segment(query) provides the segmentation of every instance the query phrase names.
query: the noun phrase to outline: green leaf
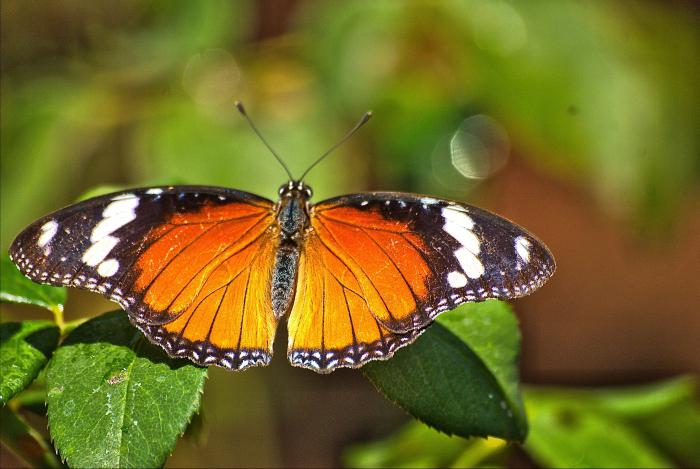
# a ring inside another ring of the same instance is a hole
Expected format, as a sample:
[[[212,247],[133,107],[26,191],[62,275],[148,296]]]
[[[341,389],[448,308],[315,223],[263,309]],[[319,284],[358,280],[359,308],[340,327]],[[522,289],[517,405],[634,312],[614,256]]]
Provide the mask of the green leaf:
[[[573,397],[569,394],[556,391],[531,390],[526,393],[525,398],[530,420],[531,431],[525,446],[526,451],[542,467],[673,467],[672,463],[647,441],[639,431],[622,419]]]
[[[149,343],[129,322],[124,312],[117,311],[94,318],[75,329],[56,352],[47,369],[47,397],[49,424],[52,438],[57,449],[71,467],[146,467],[161,466],[173,449],[178,436],[183,433],[194,412],[198,410],[207,369],[195,366],[188,361],[171,359],[159,348]]]
[[[385,396],[425,423],[443,432],[464,437],[477,436],[493,436],[509,440],[523,441],[527,433],[526,417],[518,394],[517,365],[519,334],[517,322],[506,303],[490,302],[468,304],[444,315],[413,344],[399,351],[388,361],[371,363],[362,368],[365,374]]]
[[[7,256],[0,256],[0,301],[14,303],[22,303],[35,305],[46,308],[53,312],[61,312],[66,299],[66,289],[37,284],[24,277],[21,273]]]
[[[445,467],[459,455],[465,443],[463,439],[451,437],[431,429],[424,425],[414,421],[403,427],[399,431],[387,438],[370,443],[353,446],[348,449],[344,455],[345,466],[361,468],[380,467]]]
[[[370,443],[352,446],[344,453],[343,458],[346,467],[366,468],[395,467],[471,467],[482,465],[488,461],[488,467],[498,467],[494,457],[500,455],[505,452],[507,445],[505,441],[498,439],[465,439],[449,436],[432,429],[421,423],[414,421],[403,427],[397,432],[387,438]]]
[[[700,404],[693,398],[674,404],[655,414],[636,421],[637,427],[658,447],[678,461],[685,467],[700,467],[700,417]]]
[[[639,418],[655,414],[671,406],[694,398],[696,390],[695,380],[687,375],[672,379],[647,385],[629,387],[579,391],[578,395],[588,400],[592,404],[621,417],[632,418]]]
[[[507,303],[495,300],[491,300],[481,303],[469,303],[462,306],[463,314],[444,314],[438,318],[438,322],[445,326],[467,344],[481,359],[496,379],[504,394],[508,405],[524,432],[523,438],[527,430],[527,419],[519,388],[518,364],[521,338],[517,319]]]
[[[697,400],[697,380],[690,376],[682,376],[677,378],[642,386],[595,390],[588,390],[577,393],[580,398],[586,399],[585,403],[624,419],[634,426],[660,449],[687,467],[700,467],[700,405]]]
[[[3,406],[17,393],[27,387],[44,367],[49,357],[58,344],[59,330],[54,324],[48,321],[26,321],[19,323],[14,322],[0,324],[0,402]]]

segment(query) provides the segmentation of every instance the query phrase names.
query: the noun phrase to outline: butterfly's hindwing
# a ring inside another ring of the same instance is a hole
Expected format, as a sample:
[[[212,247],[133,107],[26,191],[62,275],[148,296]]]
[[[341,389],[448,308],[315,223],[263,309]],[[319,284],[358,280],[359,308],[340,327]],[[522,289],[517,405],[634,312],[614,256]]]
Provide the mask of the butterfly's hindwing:
[[[154,342],[161,344],[171,356],[186,357],[200,365],[216,365],[235,370],[242,370],[251,366],[268,364],[272,356],[272,348],[278,320],[274,315],[270,303],[270,294],[273,256],[278,244],[268,230],[249,243],[245,243],[231,255],[225,253],[221,262],[214,260],[209,262],[214,266],[204,278],[191,304],[169,322],[161,324],[135,323]]]
[[[417,329],[401,334],[394,333],[379,322],[370,311],[370,306],[356,278],[345,263],[341,261],[331,249],[324,245],[319,236],[312,233],[306,241],[299,266],[299,278],[296,294],[287,324],[288,334],[288,357],[292,365],[311,369],[320,373],[327,373],[341,367],[358,368],[369,361],[389,359],[400,347],[411,344],[425,329]]]

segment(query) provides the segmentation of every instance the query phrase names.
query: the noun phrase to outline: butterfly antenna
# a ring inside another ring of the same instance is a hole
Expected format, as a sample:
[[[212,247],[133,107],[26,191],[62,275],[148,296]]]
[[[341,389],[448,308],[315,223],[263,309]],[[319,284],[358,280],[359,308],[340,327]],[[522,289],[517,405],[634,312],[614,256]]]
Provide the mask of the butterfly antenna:
[[[365,124],[367,123],[372,116],[372,111],[367,111],[352,129],[339,141],[320,156],[302,175],[299,180],[302,181],[306,175],[310,172],[310,170],[323,160],[327,156],[351,137]]]
[[[237,109],[246,120],[254,132],[283,167],[286,172],[291,180],[295,180],[294,179],[288,167],[279,155],[271,146],[262,135],[248,115],[243,104],[239,101],[235,101],[235,105]]]

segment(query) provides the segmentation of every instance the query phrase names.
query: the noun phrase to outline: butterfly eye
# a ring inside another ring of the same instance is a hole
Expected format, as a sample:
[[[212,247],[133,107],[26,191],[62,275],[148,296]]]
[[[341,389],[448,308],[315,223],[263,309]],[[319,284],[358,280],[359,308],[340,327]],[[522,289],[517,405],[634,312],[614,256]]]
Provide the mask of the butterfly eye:
[[[305,186],[304,188],[305,196],[306,194],[307,198],[311,198],[313,194],[313,193],[312,189],[308,186]]]

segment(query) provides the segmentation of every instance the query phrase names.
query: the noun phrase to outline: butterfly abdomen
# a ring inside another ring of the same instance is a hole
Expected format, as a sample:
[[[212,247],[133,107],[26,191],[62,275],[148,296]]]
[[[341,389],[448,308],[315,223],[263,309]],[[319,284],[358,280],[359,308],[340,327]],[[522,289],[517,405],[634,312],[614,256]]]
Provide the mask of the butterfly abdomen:
[[[279,239],[279,247],[275,260],[272,276],[271,288],[272,306],[275,317],[280,320],[290,309],[294,298],[301,247],[303,234],[309,223],[308,213],[306,207],[309,194],[308,189],[301,183],[292,182],[281,188],[281,198],[277,208],[277,220]]]
[[[283,243],[280,247],[277,253],[273,270],[273,274],[271,290],[273,313],[278,320],[285,315],[290,308],[294,296],[300,253],[299,247],[293,243]]]

